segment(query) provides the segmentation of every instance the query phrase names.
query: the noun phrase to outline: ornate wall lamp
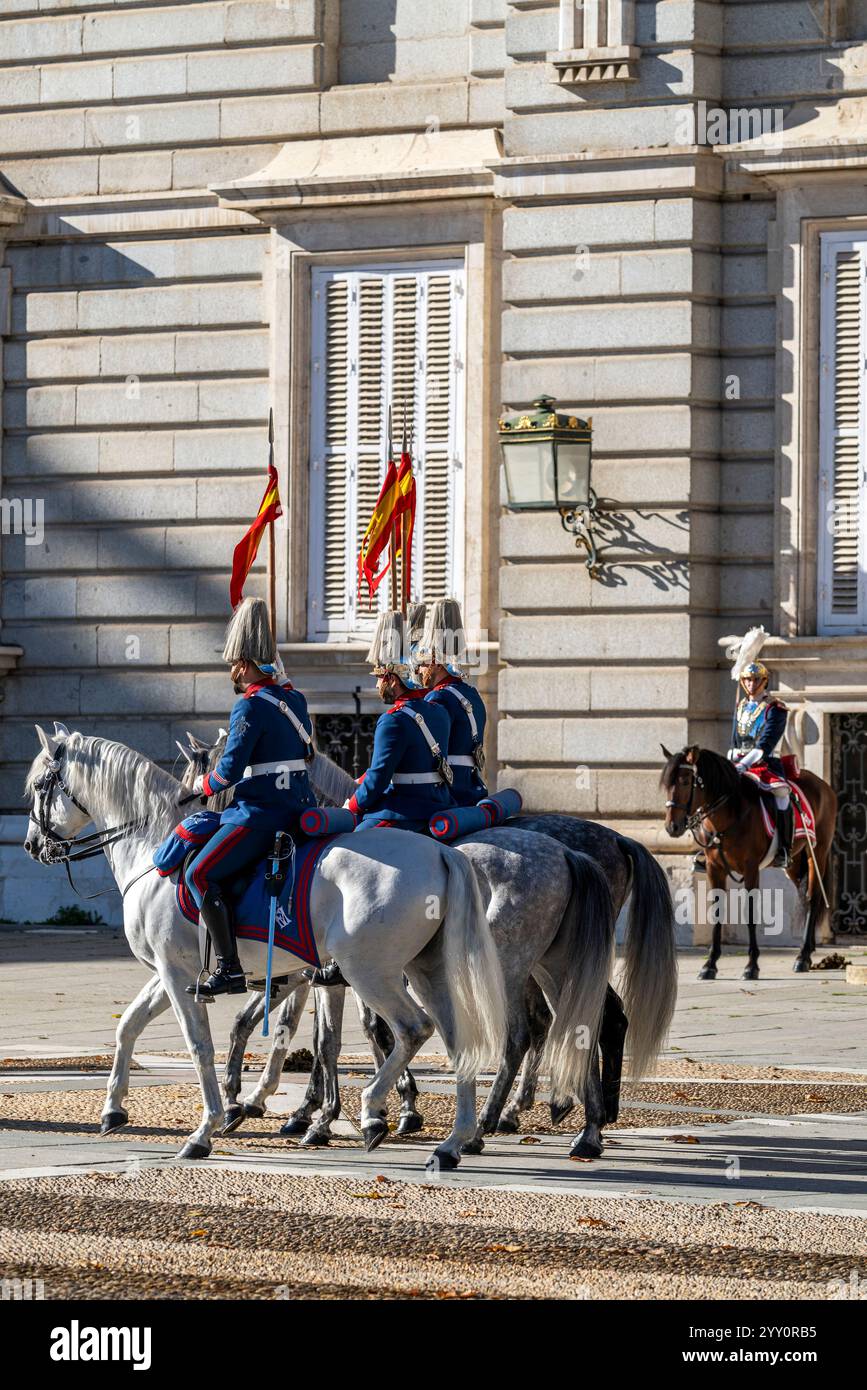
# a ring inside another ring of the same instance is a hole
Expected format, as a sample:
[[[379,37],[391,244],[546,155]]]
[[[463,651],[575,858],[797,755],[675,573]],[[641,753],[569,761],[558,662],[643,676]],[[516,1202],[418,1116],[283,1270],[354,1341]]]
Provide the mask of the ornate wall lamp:
[[[503,456],[506,507],[516,510],[559,510],[562,526],[576,538],[576,545],[587,550],[586,564],[592,578],[597,577],[599,570],[594,528],[597,499],[591,485],[592,420],[556,413],[554,398],[543,396],[535,400],[530,413],[499,419],[499,434]]]

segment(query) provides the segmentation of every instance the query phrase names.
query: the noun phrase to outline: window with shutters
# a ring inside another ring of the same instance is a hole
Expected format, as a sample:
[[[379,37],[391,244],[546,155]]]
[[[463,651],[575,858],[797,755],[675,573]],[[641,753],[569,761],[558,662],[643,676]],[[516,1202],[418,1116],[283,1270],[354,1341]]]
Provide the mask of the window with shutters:
[[[859,238],[847,233],[830,233],[822,237],[821,285],[822,289],[820,362],[821,366],[819,514],[819,631],[823,633],[855,633],[867,630],[867,456],[865,424],[867,401],[867,237]]]
[[[462,595],[463,569],[465,279],[463,262],[435,261],[430,263],[345,269],[315,268],[313,274],[308,635],[311,640],[364,638],[371,633],[377,610],[390,605],[390,580],[387,574],[371,602],[365,587],[358,593],[357,556],[384,477],[388,451],[389,407],[392,415],[394,460],[399,461],[405,415],[417,488],[416,526],[413,541],[412,600]]]

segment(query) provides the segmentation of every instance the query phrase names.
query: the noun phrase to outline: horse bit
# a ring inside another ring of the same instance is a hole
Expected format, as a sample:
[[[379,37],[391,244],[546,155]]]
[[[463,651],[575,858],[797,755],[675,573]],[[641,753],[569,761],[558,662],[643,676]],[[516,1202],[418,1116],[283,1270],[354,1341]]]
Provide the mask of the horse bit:
[[[73,881],[69,863],[95,857],[108,847],[121,839],[137,822],[131,821],[83,836],[68,839],[58,835],[50,822],[49,811],[56,792],[60,792],[83,814],[90,819],[90,813],[75,796],[62,777],[60,758],[49,761],[45,771],[33,786],[37,796],[34,806],[37,823],[44,840],[45,864],[64,864],[71,889],[80,897],[86,900],[105,895],[114,890],[110,888],[94,894],[82,894]],[[135,877],[121,892],[122,897],[146,872]],[[76,852],[71,852],[73,846],[81,846]]]

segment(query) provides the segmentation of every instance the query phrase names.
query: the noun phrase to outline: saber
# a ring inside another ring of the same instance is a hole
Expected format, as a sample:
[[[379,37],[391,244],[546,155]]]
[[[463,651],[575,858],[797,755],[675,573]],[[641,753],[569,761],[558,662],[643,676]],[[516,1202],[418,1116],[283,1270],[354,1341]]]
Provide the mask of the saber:
[[[277,905],[285,875],[281,874],[281,866],[284,832],[278,832],[275,841],[270,874],[266,875],[265,885],[270,898],[265,993],[265,1004],[262,1035],[266,1039],[269,1035],[269,1017],[271,1002],[272,979]]]

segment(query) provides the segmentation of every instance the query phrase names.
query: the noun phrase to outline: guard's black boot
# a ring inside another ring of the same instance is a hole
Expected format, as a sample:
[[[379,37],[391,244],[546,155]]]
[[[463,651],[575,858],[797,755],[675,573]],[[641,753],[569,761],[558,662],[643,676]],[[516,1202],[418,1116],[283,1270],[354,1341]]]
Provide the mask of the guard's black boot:
[[[794,827],[794,814],[791,800],[788,806],[784,811],[777,810],[778,849],[773,863],[773,867],[787,868],[790,861]]]
[[[332,960],[327,966],[305,970],[302,974],[316,987],[328,987],[338,985],[349,986],[349,982],[344,977],[337,962]]]
[[[212,998],[220,994],[238,994],[247,992],[246,978],[237,955],[231,910],[218,889],[209,888],[204,897],[200,912],[201,918],[209,933],[217,960],[216,968],[207,980],[197,986],[188,986],[186,993]]]

